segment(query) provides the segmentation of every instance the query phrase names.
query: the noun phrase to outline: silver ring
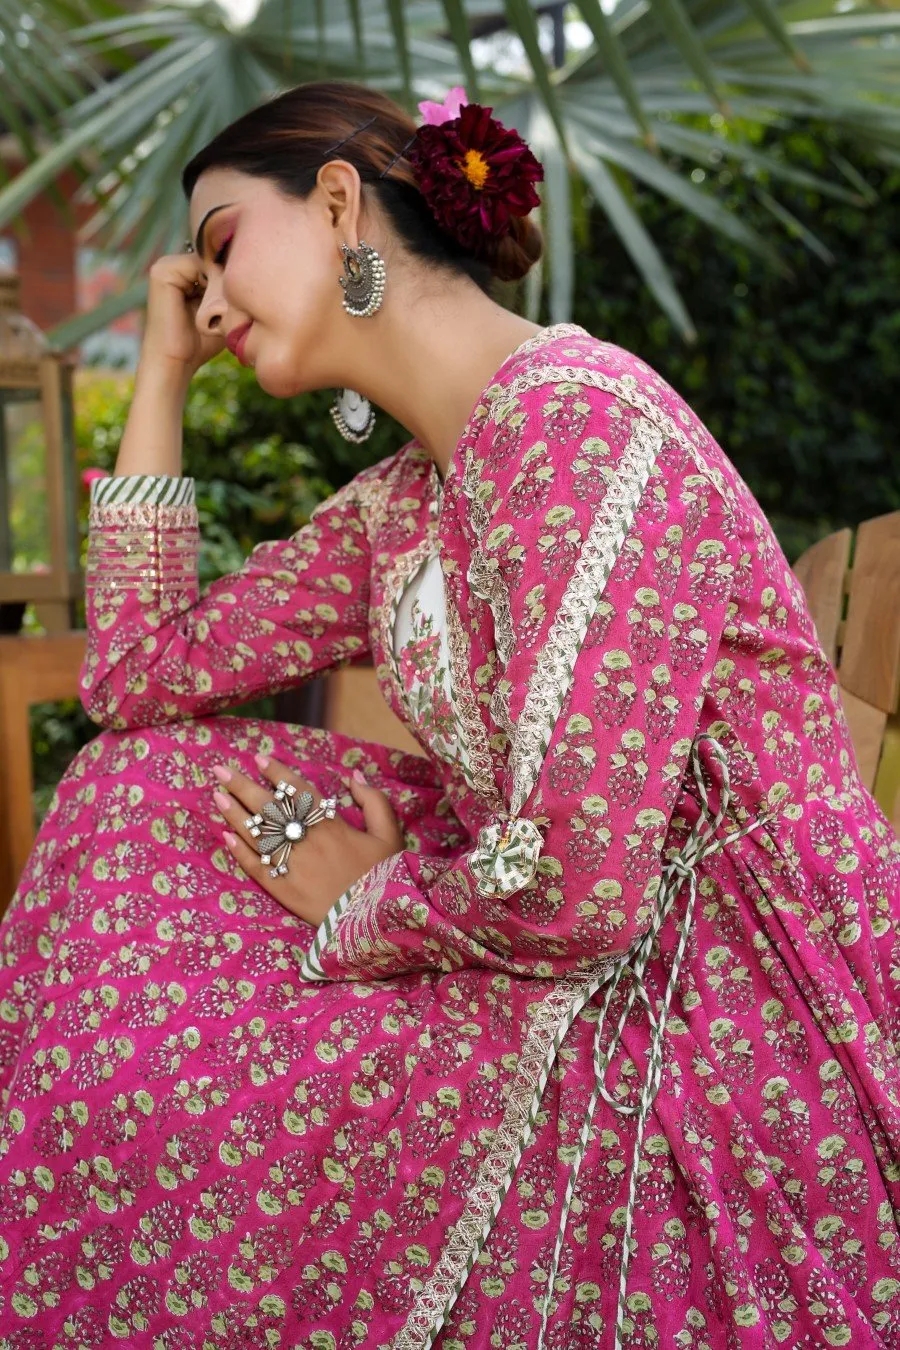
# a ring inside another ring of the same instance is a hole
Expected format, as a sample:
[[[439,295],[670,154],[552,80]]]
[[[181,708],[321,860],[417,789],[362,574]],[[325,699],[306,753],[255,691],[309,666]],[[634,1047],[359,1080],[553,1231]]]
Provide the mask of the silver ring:
[[[323,799],[314,807],[312,794],[306,791],[298,793],[294,786],[279,780],[272,800],[264,805],[262,811],[245,820],[245,827],[254,839],[263,864],[269,867],[271,877],[287,875],[289,858],[293,845],[304,839],[310,827],[336,815],[337,802],[334,797]]]

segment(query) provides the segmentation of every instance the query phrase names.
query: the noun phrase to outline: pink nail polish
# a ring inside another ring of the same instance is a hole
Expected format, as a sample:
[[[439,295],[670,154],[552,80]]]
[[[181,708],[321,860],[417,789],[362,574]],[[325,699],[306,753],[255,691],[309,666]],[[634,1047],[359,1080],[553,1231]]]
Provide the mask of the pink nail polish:
[[[212,768],[213,775],[222,783],[227,783],[231,781],[232,775],[228,769],[221,765],[217,765]]]
[[[225,813],[229,811],[233,804],[233,799],[228,794],[217,791],[213,794],[214,802],[221,812]]]
[[[256,763],[260,769],[264,770],[268,768],[270,761],[269,757],[258,753],[254,758]]]
[[[366,779],[362,772],[357,768],[353,770],[352,776],[355,781],[363,785],[366,785]]]
[[[237,838],[232,832],[225,831],[223,833],[223,837],[228,847],[233,850],[236,846],[237,842]]]

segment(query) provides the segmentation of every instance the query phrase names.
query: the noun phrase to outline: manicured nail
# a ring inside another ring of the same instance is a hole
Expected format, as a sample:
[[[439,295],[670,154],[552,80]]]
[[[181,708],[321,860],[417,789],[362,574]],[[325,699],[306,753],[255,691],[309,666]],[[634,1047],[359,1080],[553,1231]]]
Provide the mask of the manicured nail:
[[[269,757],[258,753],[254,758],[256,763],[261,770],[264,770],[268,768],[270,761]]]
[[[234,850],[237,844],[237,838],[232,832],[225,831],[223,833],[223,837],[229,849]]]
[[[231,808],[233,804],[233,800],[229,794],[216,791],[213,796],[214,801],[216,805],[223,814],[227,813]]]
[[[353,779],[358,783],[366,786],[366,780],[364,775],[358,768],[354,768],[352,775]]]
[[[221,765],[217,765],[212,767],[212,772],[217,779],[223,783],[227,783],[231,781],[232,775],[228,769]]]

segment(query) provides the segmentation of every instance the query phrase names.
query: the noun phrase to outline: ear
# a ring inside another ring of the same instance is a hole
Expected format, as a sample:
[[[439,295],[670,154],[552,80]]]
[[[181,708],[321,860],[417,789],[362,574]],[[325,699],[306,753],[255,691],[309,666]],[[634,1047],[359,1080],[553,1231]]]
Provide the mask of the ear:
[[[317,174],[316,184],[322,195],[324,205],[329,214],[331,225],[338,239],[338,250],[341,241],[346,241],[354,248],[358,246],[360,220],[362,212],[362,185],[357,169],[346,160],[336,159],[321,166]]]

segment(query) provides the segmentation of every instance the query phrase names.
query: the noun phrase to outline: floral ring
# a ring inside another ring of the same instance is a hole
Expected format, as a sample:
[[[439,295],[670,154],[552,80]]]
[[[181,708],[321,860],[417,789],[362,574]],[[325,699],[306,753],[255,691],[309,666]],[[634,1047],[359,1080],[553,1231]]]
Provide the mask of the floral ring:
[[[245,820],[245,827],[254,839],[263,864],[269,866],[271,878],[287,875],[289,858],[294,844],[301,842],[312,826],[326,819],[334,819],[336,812],[336,798],[325,798],[315,807],[313,795],[309,791],[298,792],[294,785],[279,780],[272,800],[264,805],[262,811]]]

